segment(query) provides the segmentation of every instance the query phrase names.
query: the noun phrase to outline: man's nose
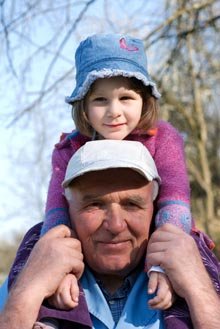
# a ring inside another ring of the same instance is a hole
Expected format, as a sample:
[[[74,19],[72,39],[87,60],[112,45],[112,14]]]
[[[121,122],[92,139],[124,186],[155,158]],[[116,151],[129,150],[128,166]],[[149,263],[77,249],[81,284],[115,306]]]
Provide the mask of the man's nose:
[[[106,215],[104,222],[104,227],[113,234],[118,234],[123,231],[126,227],[127,226],[124,212],[119,205],[113,205],[107,210]]]
[[[107,112],[107,116],[112,118],[116,118],[121,116],[120,103],[115,100],[114,100],[110,102],[108,108]]]

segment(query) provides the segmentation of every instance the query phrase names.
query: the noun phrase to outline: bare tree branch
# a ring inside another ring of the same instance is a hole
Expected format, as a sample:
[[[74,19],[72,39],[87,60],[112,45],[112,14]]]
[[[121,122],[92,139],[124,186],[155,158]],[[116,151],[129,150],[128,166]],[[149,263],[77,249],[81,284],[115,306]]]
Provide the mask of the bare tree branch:
[[[172,105],[173,108],[181,114],[181,115],[188,124],[190,127],[191,131],[195,131],[196,129],[196,123],[190,112],[186,110],[186,106],[182,105],[184,104],[178,100],[171,91],[164,89],[163,90],[163,97],[166,104]]]
[[[206,190],[206,185],[204,181],[202,174],[201,176],[201,171],[199,167],[198,168],[198,163],[195,164],[188,156],[187,158],[187,162],[189,171],[194,178],[199,184],[204,191]]]
[[[5,0],[1,1],[0,5],[1,11],[0,9],[1,15],[1,16],[0,20],[3,27],[3,32],[5,37],[6,47],[6,54],[8,61],[9,65],[13,75],[17,78],[17,74],[15,70],[11,56],[10,44],[8,30],[5,22],[4,11],[4,6]]]
[[[187,13],[190,14],[193,12],[198,11],[207,7],[211,5],[216,1],[214,0],[210,0],[199,4],[200,3],[195,3],[190,7],[183,7],[178,10],[172,15],[168,18],[161,24],[158,26],[153,30],[144,38],[145,42],[146,42],[151,39],[151,37],[155,36],[158,32],[162,31],[160,35],[158,36],[147,45],[150,46],[156,42],[164,36],[169,29],[173,22],[174,22],[179,18],[185,14]],[[183,35],[187,33],[186,31],[181,33],[183,33]],[[163,29],[165,29],[165,32],[163,32]],[[189,31],[188,33],[193,33]],[[215,18],[218,19],[218,17]]]
[[[55,64],[64,46],[81,20],[88,9],[96,0],[91,0],[87,2],[72,26],[71,27],[65,36],[58,49],[52,61],[51,62],[45,75],[44,81],[43,81],[41,89],[42,91],[44,90],[46,86],[51,72],[53,67]]]
[[[18,114],[14,117],[12,121],[7,125],[7,128],[11,127],[13,125],[19,120],[27,113],[33,110],[43,101],[44,97],[54,90],[54,88],[67,78],[72,72],[72,69],[71,69],[68,71],[58,79],[46,89],[40,93],[39,97],[35,99],[32,103],[25,108]]]

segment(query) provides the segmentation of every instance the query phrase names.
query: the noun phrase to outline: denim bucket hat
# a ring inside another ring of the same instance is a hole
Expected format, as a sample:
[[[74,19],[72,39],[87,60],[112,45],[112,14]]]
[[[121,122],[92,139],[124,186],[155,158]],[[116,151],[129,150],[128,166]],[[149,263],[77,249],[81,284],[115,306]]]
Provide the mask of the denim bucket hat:
[[[94,81],[100,78],[108,78],[116,76],[122,76],[130,78],[134,77],[142,81],[144,85],[151,86],[152,94],[155,98],[159,98],[160,94],[157,89],[156,84],[151,78],[147,70],[147,59],[142,40],[127,36],[116,34],[95,34],[82,41],[76,51],[75,57],[76,73],[76,86],[70,97],[66,97],[65,101],[70,104],[74,103],[75,101],[83,99]]]

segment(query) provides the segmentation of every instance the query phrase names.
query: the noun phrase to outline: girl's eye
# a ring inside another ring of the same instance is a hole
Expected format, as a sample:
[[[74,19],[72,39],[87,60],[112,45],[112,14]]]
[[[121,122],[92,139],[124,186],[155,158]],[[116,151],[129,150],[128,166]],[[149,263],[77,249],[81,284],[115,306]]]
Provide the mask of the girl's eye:
[[[106,100],[106,98],[102,97],[96,97],[96,99],[95,97],[93,101],[96,102],[105,102]]]
[[[126,100],[131,100],[134,98],[130,95],[127,95],[123,96],[119,99],[123,100],[121,101]]]

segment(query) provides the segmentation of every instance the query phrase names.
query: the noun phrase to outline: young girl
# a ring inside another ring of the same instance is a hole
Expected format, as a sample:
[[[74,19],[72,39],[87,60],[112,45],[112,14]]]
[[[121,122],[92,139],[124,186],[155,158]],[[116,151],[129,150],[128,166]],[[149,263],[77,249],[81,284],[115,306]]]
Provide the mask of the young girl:
[[[158,105],[157,100],[160,96],[155,83],[151,79],[147,70],[147,59],[142,41],[128,36],[114,34],[90,36],[80,44],[76,52],[76,86],[71,96],[66,98],[66,102],[72,105],[73,117],[77,130],[69,134],[63,134],[60,141],[55,147],[52,159],[53,170],[49,188],[46,209],[46,215],[42,230],[42,235],[51,228],[59,224],[69,224],[68,206],[61,186],[65,173],[68,161],[76,150],[87,141],[91,139],[124,139],[141,141],[148,149],[156,162],[158,171],[162,181],[158,198],[155,204],[156,213],[155,218],[156,227],[168,222],[181,227],[185,232],[190,232],[192,223],[189,203],[190,193],[184,156],[183,143],[181,136],[170,124],[158,120]],[[172,289],[164,273],[153,271],[150,275],[148,293],[158,293],[150,302],[150,307],[155,308],[165,309],[172,305],[173,296]],[[50,302],[55,306],[63,309],[75,307],[78,302],[78,288],[74,276],[70,274],[66,276],[54,296],[50,298]]]

